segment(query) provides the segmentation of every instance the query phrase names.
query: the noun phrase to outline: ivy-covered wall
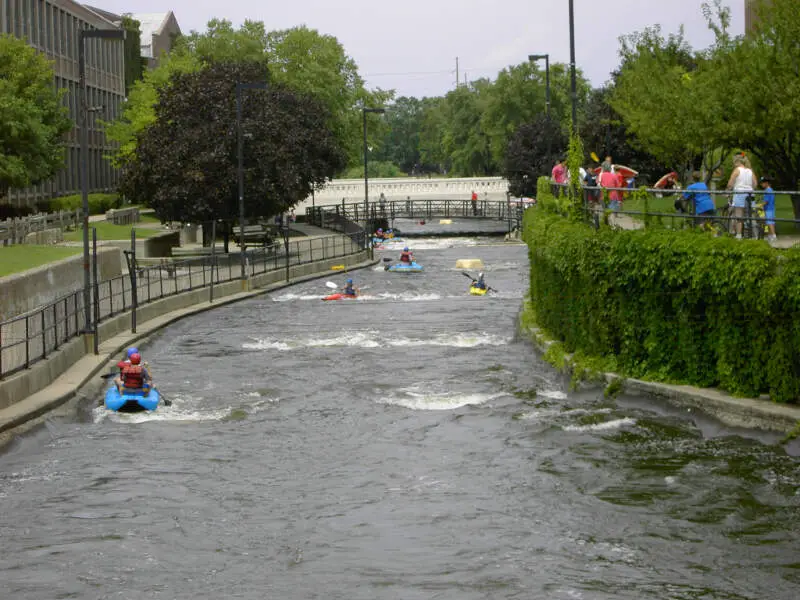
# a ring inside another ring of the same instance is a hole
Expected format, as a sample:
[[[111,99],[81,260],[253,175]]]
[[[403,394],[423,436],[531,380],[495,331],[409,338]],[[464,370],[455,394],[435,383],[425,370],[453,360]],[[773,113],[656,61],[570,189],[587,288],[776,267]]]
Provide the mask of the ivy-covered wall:
[[[768,394],[777,402],[800,401],[800,248],[776,251],[763,242],[714,237],[698,230],[615,230],[603,225],[599,231],[557,212],[554,199],[540,186],[539,205],[526,211],[523,225],[530,258],[530,295],[536,321],[550,336],[563,342],[567,350],[591,356],[614,357],[617,371],[625,376],[705,387],[718,387],[738,396]]]

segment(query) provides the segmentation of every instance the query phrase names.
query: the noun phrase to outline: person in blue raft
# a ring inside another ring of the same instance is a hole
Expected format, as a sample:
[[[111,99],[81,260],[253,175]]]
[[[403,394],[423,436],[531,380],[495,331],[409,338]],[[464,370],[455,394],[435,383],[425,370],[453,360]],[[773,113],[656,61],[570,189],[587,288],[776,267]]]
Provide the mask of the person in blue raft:
[[[408,247],[404,247],[403,251],[402,251],[399,259],[401,263],[406,264],[410,264],[414,262],[413,252],[410,251]]]
[[[145,366],[141,364],[141,355],[137,352],[129,354],[128,361],[123,361],[119,364],[123,364],[117,383],[118,390],[122,394],[126,390],[142,390],[146,396],[149,393],[152,381],[148,372]]]

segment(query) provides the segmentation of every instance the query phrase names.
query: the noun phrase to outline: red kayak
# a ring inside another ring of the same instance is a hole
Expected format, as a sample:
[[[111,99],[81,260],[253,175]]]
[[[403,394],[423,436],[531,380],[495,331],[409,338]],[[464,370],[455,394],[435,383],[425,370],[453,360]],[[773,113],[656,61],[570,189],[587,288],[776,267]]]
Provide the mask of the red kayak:
[[[330,295],[329,295],[322,298],[323,301],[327,301],[347,299],[356,299],[358,296],[341,293],[335,293]]]

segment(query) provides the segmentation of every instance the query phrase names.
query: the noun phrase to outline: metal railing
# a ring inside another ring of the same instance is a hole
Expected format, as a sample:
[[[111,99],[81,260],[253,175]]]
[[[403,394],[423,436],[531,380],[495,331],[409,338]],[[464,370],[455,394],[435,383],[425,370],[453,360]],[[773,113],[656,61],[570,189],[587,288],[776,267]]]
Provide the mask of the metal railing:
[[[479,200],[475,202],[468,200],[439,199],[388,201],[382,203],[370,201],[365,212],[364,203],[341,203],[334,205],[317,206],[306,210],[308,222],[316,226],[343,231],[339,226],[342,220],[352,223],[362,223],[365,219],[373,223],[383,219],[391,221],[400,218],[418,219],[423,218],[465,218],[488,219],[507,222],[510,230],[514,227],[518,227],[521,220],[523,207],[509,198],[505,201],[497,201]]]
[[[746,191],[722,190],[689,191],[685,189],[621,188],[582,186],[582,204],[585,220],[595,228],[599,227],[602,214],[608,212],[612,215],[626,215],[633,219],[637,227],[646,228],[654,226],[678,229],[700,227],[712,227],[718,232],[724,234],[735,234],[736,222],[742,222],[742,237],[763,239],[768,221],[778,223],[792,223],[800,231],[800,219],[768,218],[756,208],[766,191],[762,190]],[[714,215],[698,214],[696,210],[696,193],[708,193],[717,205],[717,197],[726,198],[724,206],[716,208]],[[745,194],[749,197],[743,208],[741,217],[733,214],[732,197],[738,194]],[[569,189],[566,184],[551,184],[554,194],[568,195]],[[673,211],[655,210],[653,205],[663,204],[665,199],[672,200]],[[626,209],[625,205],[636,194],[641,206],[639,210]],[[800,191],[774,191],[775,196],[800,197]],[[613,203],[616,198],[618,204]]]
[[[179,260],[164,259],[157,264],[142,267],[132,253],[127,253],[130,267],[128,274],[101,281],[94,277],[91,299],[91,310],[96,350],[98,345],[97,325],[124,312],[132,311],[132,329],[135,333],[136,308],[161,299],[200,288],[209,288],[209,301],[213,301],[215,285],[241,279],[241,254],[217,253],[214,248],[208,248],[212,252]],[[84,311],[83,290],[76,290],[34,311],[0,322],[0,379],[25,369],[48,356],[65,343],[85,332],[83,319]],[[245,252],[248,277],[285,269],[288,282],[290,267],[357,254],[368,248],[370,241],[363,230],[352,234],[293,240],[287,236],[278,247],[256,248]],[[94,260],[97,265],[95,248]]]

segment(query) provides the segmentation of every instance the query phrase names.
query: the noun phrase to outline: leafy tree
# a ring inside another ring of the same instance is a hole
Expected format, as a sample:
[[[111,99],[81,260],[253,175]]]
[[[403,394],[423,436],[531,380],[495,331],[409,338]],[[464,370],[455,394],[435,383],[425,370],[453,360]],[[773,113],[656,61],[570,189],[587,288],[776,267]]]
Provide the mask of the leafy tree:
[[[250,62],[270,66],[274,82],[303,95],[311,94],[319,98],[326,108],[330,127],[346,149],[351,163],[357,166],[361,155],[361,113],[355,108],[364,103],[373,106],[381,106],[391,98],[391,92],[366,90],[353,59],[346,55],[342,46],[334,37],[320,34],[303,26],[269,33],[262,22],[247,21],[237,30],[230,21],[214,19],[209,22],[205,33],[194,32],[178,39],[171,53],[162,59],[159,67],[146,73],[144,79],[132,87],[121,119],[107,126],[107,136],[121,144],[117,162],[122,167],[136,149],[137,136],[155,121],[154,107],[160,90],[167,87],[175,74],[194,72],[203,67],[217,63]]]
[[[608,102],[613,92],[613,82],[606,87],[592,90],[587,101],[584,119],[580,131],[584,146],[588,154],[593,152],[602,159],[606,156],[611,155],[616,163],[628,165],[640,172],[637,180],[643,183],[653,183],[671,169],[640,148],[633,135],[629,133],[621,117]]]
[[[359,165],[363,158],[363,127],[361,111],[353,109],[361,106],[382,107],[392,98],[393,92],[366,89],[355,62],[345,51],[344,47],[334,36],[321,34],[304,26],[269,32],[266,36],[265,53],[274,81],[294,91],[315,96],[326,106],[331,116],[330,125],[335,135],[341,140],[347,151],[350,165]],[[379,119],[371,114],[368,118]]]
[[[729,126],[730,145],[748,149],[757,156],[766,172],[775,177],[779,188],[795,190],[800,182],[800,104],[797,100],[800,96],[800,4],[793,0],[771,0],[768,11],[761,8],[761,17],[754,32],[733,44],[729,52],[717,58],[716,63],[720,77],[726,80],[724,92],[728,105],[726,111],[720,116]],[[800,219],[800,198],[793,198],[795,218]]]
[[[508,179],[510,192],[517,197],[535,197],[538,178],[543,175],[549,175],[552,167],[559,158],[563,158],[568,145],[568,138],[562,125],[543,114],[538,114],[533,121],[518,128],[510,140],[506,153],[504,175]]]
[[[683,31],[664,37],[657,26],[622,38],[620,51],[623,61],[609,103],[622,117],[627,130],[635,136],[635,144],[660,161],[680,171],[689,171],[700,157],[708,173],[714,172],[722,153],[717,150],[724,137],[720,115],[724,111],[719,92],[719,80],[712,63],[707,57],[694,52],[683,36]]]
[[[122,188],[133,200],[152,206],[163,221],[198,222],[239,217],[236,103],[236,82],[268,82],[268,69],[263,63],[244,63],[215,63],[196,72],[177,74],[171,84],[159,90],[155,122],[139,135],[137,150],[124,174]],[[250,89],[243,94],[242,129],[244,133],[244,172],[245,206],[248,217],[268,216],[287,209],[309,195],[314,187],[322,184],[345,166],[345,157],[340,145],[327,127],[328,113],[320,102],[308,96],[297,95],[271,83],[268,90]]]
[[[503,69],[489,89],[485,110],[482,115],[482,127],[490,138],[490,144],[493,161],[499,165],[503,164],[510,137],[521,124],[531,122],[537,114],[546,112],[546,71],[539,64],[527,61],[522,64]],[[567,65],[560,63],[550,64],[551,94],[551,118],[567,129],[571,120],[570,72]],[[582,115],[590,89],[590,85],[581,72],[577,73],[577,100],[579,112]]]
[[[23,40],[3,33],[0,37],[0,199],[5,198],[10,187],[23,187],[40,182],[55,174],[64,166],[63,149],[63,136],[73,127],[60,100],[61,94],[54,88],[52,64],[46,58]]]
[[[399,97],[387,108],[385,132],[377,154],[377,159],[397,164],[405,173],[411,173],[420,170],[421,153],[420,148],[420,140],[423,124],[425,102],[414,97]]]

